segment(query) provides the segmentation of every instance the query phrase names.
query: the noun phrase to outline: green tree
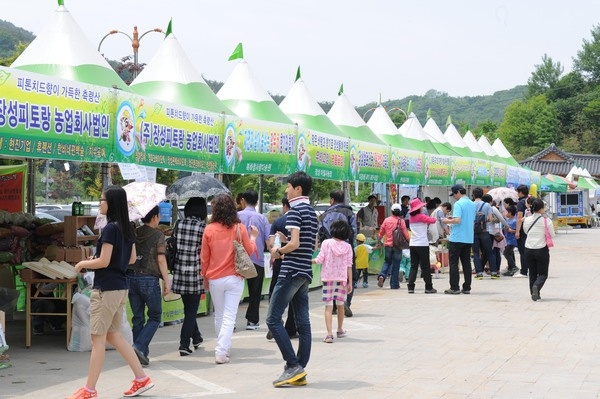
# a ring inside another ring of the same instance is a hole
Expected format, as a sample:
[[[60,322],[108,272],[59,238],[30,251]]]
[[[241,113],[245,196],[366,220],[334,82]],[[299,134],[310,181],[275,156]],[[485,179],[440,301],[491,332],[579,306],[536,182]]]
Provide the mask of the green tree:
[[[27,47],[29,43],[25,43],[19,42],[16,46],[14,52],[10,55],[6,57],[0,57],[0,65],[3,66],[9,67],[21,54]],[[0,42],[2,41],[1,39]]]
[[[552,90],[559,81],[562,74],[565,71],[560,62],[555,62],[545,53],[542,58],[542,63],[535,66],[535,71],[533,72],[528,80],[528,88],[527,97],[533,97],[541,94],[545,94],[547,91]]]
[[[511,104],[507,109],[504,120],[500,125],[498,129],[498,135],[509,151],[517,160],[522,159],[539,151],[557,140],[558,134],[558,121],[554,107],[549,103],[544,95],[540,95],[531,98],[526,101],[518,101]]]
[[[595,25],[591,31],[592,38],[591,40],[583,39],[583,44],[582,49],[578,51],[573,64],[575,70],[579,72],[589,81],[595,84],[600,83],[600,25]]]

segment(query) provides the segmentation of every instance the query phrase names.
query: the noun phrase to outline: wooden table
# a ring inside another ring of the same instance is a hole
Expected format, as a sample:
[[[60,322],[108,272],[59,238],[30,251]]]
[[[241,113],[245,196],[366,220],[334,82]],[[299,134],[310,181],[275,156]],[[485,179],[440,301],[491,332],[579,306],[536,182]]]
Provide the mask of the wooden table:
[[[65,327],[66,335],[66,344],[67,348],[70,341],[71,329],[72,306],[71,305],[73,291],[73,287],[77,282],[77,278],[69,279],[32,278],[27,278],[21,277],[21,280],[26,283],[26,348],[31,347],[31,316],[66,316],[66,323]],[[62,313],[35,313],[31,311],[32,300],[37,300],[35,299],[54,300],[62,300],[67,301],[66,312]],[[39,290],[32,296],[31,286],[37,284],[48,284],[51,283],[64,284],[64,289],[58,290],[60,294],[59,296],[49,297],[38,297]]]

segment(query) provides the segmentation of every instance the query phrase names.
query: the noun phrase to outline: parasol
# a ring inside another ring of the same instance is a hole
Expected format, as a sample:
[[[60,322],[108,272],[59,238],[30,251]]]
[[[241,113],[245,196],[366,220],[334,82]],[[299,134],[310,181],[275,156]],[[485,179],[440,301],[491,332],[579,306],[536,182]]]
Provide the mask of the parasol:
[[[166,199],[165,195],[166,187],[165,185],[151,182],[134,182],[122,187],[127,192],[128,210],[130,221],[136,221],[141,219],[145,216],[156,206],[161,202]],[[99,213],[97,214],[94,228],[98,230],[104,228],[107,223],[106,216]]]
[[[162,184],[147,182],[132,182],[123,187],[127,194],[129,217],[131,221],[133,221],[141,219],[149,213],[153,208],[166,199],[166,186]]]
[[[498,187],[492,189],[487,192],[487,194],[491,195],[496,204],[501,205],[505,198],[512,198],[515,202],[518,201],[518,195],[515,189],[511,188],[503,187]]]
[[[203,174],[197,174],[188,176],[175,181],[172,185],[167,188],[166,193],[168,199],[173,199],[177,200],[186,198],[199,197],[207,198],[221,194],[230,194],[229,189],[221,182],[212,176]]]

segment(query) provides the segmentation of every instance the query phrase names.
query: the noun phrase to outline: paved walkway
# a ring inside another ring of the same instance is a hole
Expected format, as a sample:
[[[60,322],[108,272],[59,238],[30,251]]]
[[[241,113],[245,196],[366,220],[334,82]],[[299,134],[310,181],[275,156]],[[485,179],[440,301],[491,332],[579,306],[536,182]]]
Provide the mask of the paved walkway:
[[[257,331],[239,331],[234,334],[232,364],[214,365],[214,335],[211,317],[199,318],[199,324],[205,338],[203,349],[184,359],[177,354],[180,325],[160,328],[151,346],[151,365],[146,369],[157,385],[143,396],[157,398],[282,398],[393,398],[598,398],[600,390],[600,342],[598,338],[600,290],[599,254],[600,229],[577,229],[558,233],[551,254],[550,277],[537,303],[529,298],[527,279],[510,278],[474,280],[472,295],[424,295],[422,281],[417,282],[417,294],[407,295],[405,283],[398,291],[377,288],[373,275],[369,289],[358,288],[352,305],[356,316],[347,320],[348,337],[329,344],[321,342],[325,334],[319,290],[311,292],[311,316],[313,328],[313,346],[311,360],[307,367],[309,385],[302,387],[273,388],[271,383],[282,371],[283,362],[275,343],[265,339],[267,303],[263,302],[261,309],[261,329]],[[10,323],[8,337],[13,368],[0,370],[0,398],[62,398],[78,389],[85,382],[89,353],[72,353],[64,350],[64,335],[34,337],[31,349],[24,349],[24,320]],[[101,398],[118,398],[128,387],[132,377],[128,368],[115,351],[110,351],[97,388]],[[440,293],[449,286],[446,274],[433,282]],[[238,314],[238,326],[245,326],[243,304]]]

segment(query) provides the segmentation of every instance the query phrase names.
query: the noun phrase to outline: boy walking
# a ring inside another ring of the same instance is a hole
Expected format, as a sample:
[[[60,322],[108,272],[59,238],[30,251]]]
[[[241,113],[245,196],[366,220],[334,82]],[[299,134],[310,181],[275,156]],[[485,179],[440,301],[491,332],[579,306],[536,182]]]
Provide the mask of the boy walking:
[[[307,385],[305,368],[310,358],[312,335],[309,314],[309,285],[312,280],[312,257],[315,246],[318,227],[318,222],[316,214],[310,203],[308,196],[312,187],[312,178],[304,172],[299,171],[289,175],[287,182],[287,187],[285,191],[291,207],[287,214],[286,227],[290,233],[288,244],[284,247],[271,249],[271,259],[278,259],[283,258],[280,272],[271,299],[267,319],[267,325],[273,336],[286,363],[283,372],[280,377],[273,382],[274,387],[280,387],[287,384],[296,385]],[[293,309],[298,329],[299,342],[296,354],[282,321],[283,313],[289,304]]]

